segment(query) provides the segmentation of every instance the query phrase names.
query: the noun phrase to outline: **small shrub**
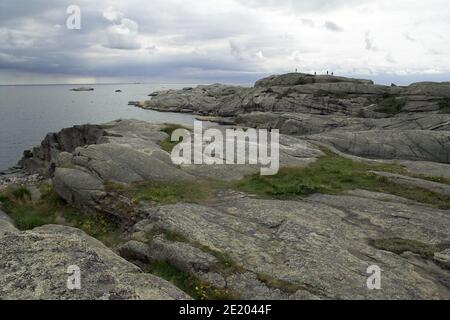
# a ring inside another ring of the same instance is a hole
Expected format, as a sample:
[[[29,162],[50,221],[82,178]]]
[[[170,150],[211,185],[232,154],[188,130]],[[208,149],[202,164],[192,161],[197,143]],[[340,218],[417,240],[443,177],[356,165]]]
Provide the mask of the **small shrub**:
[[[20,200],[31,199],[31,194],[29,190],[27,188],[23,187],[19,187],[15,189],[11,192],[11,193],[15,199]]]
[[[220,289],[199,280],[198,278],[191,274],[178,269],[166,261],[153,261],[148,267],[147,271],[170,282],[197,300],[238,300],[239,296],[235,293],[226,289]]]
[[[446,114],[450,114],[450,99],[447,98],[439,102],[439,108],[441,113]]]
[[[189,129],[183,126],[174,124],[167,124],[161,131],[166,133],[170,136],[169,137],[159,143],[159,144],[163,150],[168,152],[171,153],[173,149],[180,141],[172,141],[172,135],[175,130],[180,129],[184,129],[189,131]]]
[[[96,238],[110,247],[122,241],[122,237],[117,227],[102,216],[98,214],[87,214],[69,205],[55,193],[51,185],[43,185],[39,187],[42,194],[40,200],[34,203],[30,201],[30,194],[28,190],[22,187],[14,188],[8,188],[0,193],[0,197],[2,204],[2,209],[14,220],[16,225],[19,230],[30,230],[44,225],[53,224],[61,224],[78,228],[84,231],[91,236]]]
[[[382,101],[379,109],[375,110],[378,112],[394,115],[400,113],[405,105],[406,105],[406,100],[402,98],[399,98],[391,96],[385,96]]]

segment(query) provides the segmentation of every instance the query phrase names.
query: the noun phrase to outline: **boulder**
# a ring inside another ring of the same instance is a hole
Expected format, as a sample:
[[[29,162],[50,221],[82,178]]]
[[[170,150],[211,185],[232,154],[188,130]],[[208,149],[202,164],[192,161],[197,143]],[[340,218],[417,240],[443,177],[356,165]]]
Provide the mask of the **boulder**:
[[[139,268],[121,258],[98,241],[88,236],[82,231],[67,227],[49,225],[29,231],[20,232],[16,230],[2,234],[0,228],[0,299],[27,300],[123,300],[150,299],[155,300],[190,299],[187,295],[166,281],[152,275],[143,273]],[[76,266],[80,271],[81,289],[70,290],[67,285],[70,274],[66,272],[70,266]]]
[[[62,152],[73,152],[76,148],[87,145],[101,143],[106,132],[100,126],[87,124],[88,125],[75,126],[71,128],[66,128],[57,133],[49,133],[42,142],[40,146],[36,147],[32,150],[25,151],[23,158],[19,161],[19,165],[26,168],[29,172],[37,172],[44,176],[49,176],[51,172],[49,171],[51,164],[55,162],[58,156]]]

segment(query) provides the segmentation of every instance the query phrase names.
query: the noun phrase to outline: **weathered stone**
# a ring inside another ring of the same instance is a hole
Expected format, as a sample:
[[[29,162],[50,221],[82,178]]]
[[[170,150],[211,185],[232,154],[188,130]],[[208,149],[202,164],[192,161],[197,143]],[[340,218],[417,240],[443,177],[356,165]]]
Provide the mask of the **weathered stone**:
[[[385,159],[395,159],[421,161],[429,161],[448,164],[450,161],[450,132],[446,131],[414,130],[385,130],[383,131],[373,130],[371,131],[365,131],[349,132],[337,131],[309,136],[310,139],[326,143],[344,153],[355,155],[368,158]]]
[[[391,181],[397,184],[402,185],[409,187],[415,187],[432,191],[433,192],[448,196],[450,196],[450,185],[421,179],[406,176],[402,175],[385,172],[373,172],[380,176],[388,178]]]
[[[5,213],[1,210],[0,211],[0,221],[2,221],[12,224],[14,224],[13,220]],[[0,204],[1,206],[1,201]]]
[[[443,264],[450,268],[450,249],[446,249],[446,250],[434,254],[434,260],[438,261],[438,262]]]
[[[394,98],[398,101],[403,101],[403,109],[397,111],[402,112],[431,113],[439,110],[439,103],[450,96],[450,85],[446,83],[436,83],[414,84],[408,87],[392,87],[376,85],[370,80],[364,80],[330,76],[315,76],[298,73],[293,73],[268,77],[257,82],[253,88],[226,86],[218,84],[207,86],[200,86],[191,90],[171,90],[158,92],[154,94],[152,99],[141,103],[141,107],[161,111],[188,112],[200,115],[215,116],[234,116],[254,112],[291,113],[303,113],[321,115],[347,115],[358,116],[362,114],[371,118],[386,117],[390,115],[377,110],[382,108]]]
[[[450,291],[447,285],[450,276],[447,271],[429,261],[416,267],[418,257],[411,258],[378,249],[370,245],[370,239],[387,239],[396,237],[418,241],[431,245],[446,243],[450,240],[448,232],[449,228],[448,211],[439,210],[407,200],[401,201],[395,197],[365,191],[345,196],[315,195],[304,201],[285,201],[265,200],[237,197],[231,200],[225,199],[208,207],[182,203],[149,210],[146,222],[151,226],[149,230],[163,230],[180,235],[188,240],[229,256],[244,272],[236,270],[233,274],[223,274],[229,289],[238,292],[246,299],[313,299],[317,298],[346,299],[445,299],[450,297]],[[383,271],[383,291],[369,291],[366,286],[366,269],[372,265],[379,265]],[[187,264],[193,255],[182,254],[184,244],[175,242],[167,245],[177,258]],[[159,246],[153,248],[150,244],[147,248],[149,255],[160,252]],[[184,264],[177,260],[179,266]]]
[[[88,236],[79,230],[67,227],[49,225],[31,231],[0,234],[0,299],[41,299],[71,300],[90,299],[154,299],[158,300],[169,299],[189,299],[189,297],[169,283],[152,275],[142,273],[139,268],[119,257],[98,241]],[[81,273],[81,290],[68,290],[67,283],[70,274],[66,273],[69,266],[78,266]]]
[[[56,192],[67,201],[79,207],[93,207],[103,200],[106,195],[103,185],[107,182],[121,183],[123,184],[148,180],[167,181],[192,181],[199,178],[210,178],[222,180],[236,180],[250,174],[257,173],[260,169],[261,165],[233,165],[230,171],[230,165],[186,165],[178,166],[174,165],[169,154],[161,149],[159,142],[167,138],[167,134],[161,132],[162,126],[134,120],[123,120],[104,125],[105,133],[104,139],[101,144],[95,144],[76,148],[72,153],[62,152],[56,161],[53,177],[53,182]],[[323,154],[317,147],[303,140],[293,137],[280,135],[280,166],[304,166],[314,161]],[[225,127],[218,128],[223,131],[225,138]]]
[[[82,125],[64,129],[57,133],[49,133],[45,138],[39,147],[34,148],[32,151],[26,151],[23,158],[18,164],[33,172],[37,172],[43,175],[50,175],[49,167],[56,159],[60,152],[73,152],[78,147],[87,145],[100,143],[102,138],[104,135],[104,131],[99,125]]]

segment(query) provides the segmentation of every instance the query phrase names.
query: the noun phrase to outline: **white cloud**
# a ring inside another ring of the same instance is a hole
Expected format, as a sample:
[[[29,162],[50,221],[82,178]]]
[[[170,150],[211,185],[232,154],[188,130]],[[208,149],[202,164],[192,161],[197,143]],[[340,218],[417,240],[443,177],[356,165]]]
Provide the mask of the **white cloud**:
[[[365,46],[366,50],[371,51],[376,51],[378,50],[374,43],[375,41],[374,37],[373,36],[370,32],[366,32],[365,37]]]
[[[141,48],[138,35],[139,31],[138,24],[134,21],[125,17],[125,15],[121,12],[110,8],[104,12],[103,15],[107,20],[113,23],[106,31],[107,36],[107,40],[104,46],[108,48],[114,49],[129,50],[136,50]]]
[[[316,1],[304,0],[211,0],[204,2],[189,0],[119,0],[78,1],[82,11],[83,29],[72,33],[65,28],[66,8],[71,0],[38,0],[31,2],[25,9],[14,1],[4,0],[1,5],[0,20],[0,69],[12,69],[25,72],[69,74],[81,77],[169,77],[174,80],[190,75],[203,80],[218,76],[212,81],[253,80],[262,75],[299,69],[308,72],[332,70],[339,74],[352,75],[413,75],[440,74],[444,77],[450,74],[450,32],[448,0],[430,0],[425,2],[417,0],[320,0]]]

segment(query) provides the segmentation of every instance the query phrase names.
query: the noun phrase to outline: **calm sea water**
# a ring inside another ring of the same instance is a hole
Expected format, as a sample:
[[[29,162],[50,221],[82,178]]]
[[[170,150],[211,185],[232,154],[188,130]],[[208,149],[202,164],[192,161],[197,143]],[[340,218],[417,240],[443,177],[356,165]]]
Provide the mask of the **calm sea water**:
[[[147,99],[147,95],[153,91],[165,89],[177,89],[187,85],[160,85],[138,84],[128,84],[124,85],[90,85],[96,90],[92,92],[75,92],[69,91],[77,85],[35,86],[0,86],[0,170],[6,169],[16,164],[22,155],[23,151],[31,148],[40,143],[47,133],[56,132],[63,128],[85,123],[98,124],[118,119],[137,119],[157,123],[169,122],[188,125],[192,125],[194,119],[192,115],[168,113],[161,113],[148,110],[144,110],[128,105],[128,101],[139,101]],[[122,93],[115,93],[115,90],[122,90]]]

